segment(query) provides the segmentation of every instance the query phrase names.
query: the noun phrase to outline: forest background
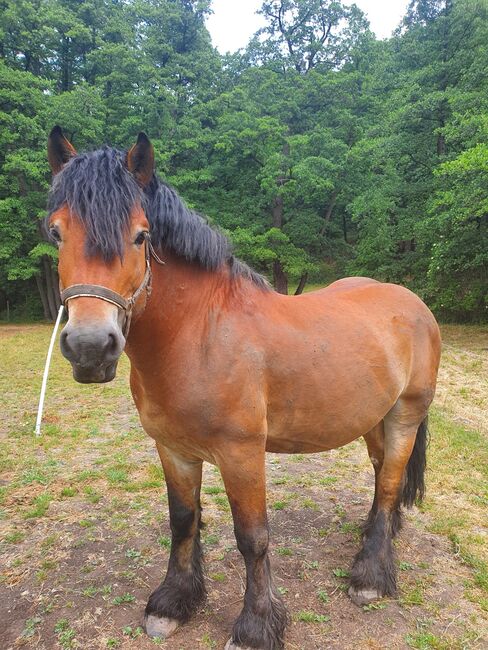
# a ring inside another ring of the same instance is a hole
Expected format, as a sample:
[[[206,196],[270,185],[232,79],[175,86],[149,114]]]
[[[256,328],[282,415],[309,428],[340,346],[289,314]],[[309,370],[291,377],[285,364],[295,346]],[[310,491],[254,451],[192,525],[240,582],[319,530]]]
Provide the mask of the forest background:
[[[338,0],[265,0],[260,8],[266,23],[237,54],[220,55],[213,46],[204,22],[212,8],[209,0],[0,0],[0,317],[14,319],[54,318],[59,304],[55,248],[45,240],[41,226],[50,178],[46,157],[47,133],[58,123],[79,151],[107,143],[125,150],[143,129],[154,142],[159,175],[177,188],[189,205],[228,232],[239,256],[267,275],[279,292],[301,292],[308,283],[324,284],[344,275],[365,275],[406,285],[419,294],[442,320],[488,321],[488,0],[412,0],[401,23],[390,39],[376,40],[361,9]]]

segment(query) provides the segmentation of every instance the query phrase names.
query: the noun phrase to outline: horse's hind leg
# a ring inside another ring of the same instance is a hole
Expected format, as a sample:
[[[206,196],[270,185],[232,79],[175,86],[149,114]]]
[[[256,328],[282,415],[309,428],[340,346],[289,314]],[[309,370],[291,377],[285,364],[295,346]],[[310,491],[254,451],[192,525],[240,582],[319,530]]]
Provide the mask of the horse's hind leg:
[[[151,594],[145,610],[145,630],[150,636],[166,638],[176,630],[180,623],[186,622],[203,602],[206,595],[203,578],[200,541],[201,514],[200,499],[200,492],[202,472],[202,462],[185,459],[157,444],[158,451],[164,470],[167,486],[172,537],[170,557],[166,576],[162,584]]]
[[[384,596],[393,596],[396,592],[396,572],[393,552],[392,539],[400,526],[400,503],[411,505],[417,493],[423,495],[423,473],[425,466],[426,410],[413,400],[401,397],[384,419],[383,425],[384,431],[383,441],[378,427],[367,435],[368,452],[374,457],[376,480],[375,498],[365,529],[363,547],[356,557],[352,568],[349,595],[356,604],[362,605]]]
[[[367,446],[368,454],[374,469],[375,475],[375,490],[373,503],[367,519],[363,527],[363,532],[367,533],[373,522],[377,513],[378,505],[379,483],[379,479],[384,460],[384,424],[382,420],[381,422],[364,436]],[[401,527],[401,509],[399,503],[392,515],[392,523],[391,521],[392,534],[394,537],[398,533]]]

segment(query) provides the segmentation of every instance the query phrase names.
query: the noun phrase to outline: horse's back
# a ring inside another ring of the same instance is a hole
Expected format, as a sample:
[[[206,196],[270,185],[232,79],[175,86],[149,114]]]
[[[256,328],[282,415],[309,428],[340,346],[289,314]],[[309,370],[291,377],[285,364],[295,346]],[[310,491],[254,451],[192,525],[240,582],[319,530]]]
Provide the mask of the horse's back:
[[[336,291],[346,291],[358,287],[371,284],[382,284],[378,281],[368,277],[358,276],[348,277],[339,279],[327,286],[310,293],[321,293],[326,292],[330,293]]]
[[[338,280],[323,288],[299,296],[288,302],[286,309],[291,312],[300,312],[308,302],[315,307],[319,319],[326,310],[328,321],[334,323],[336,318],[342,319],[345,314],[356,323],[366,320],[371,320],[382,327],[396,323],[400,320],[426,326],[439,338],[439,331],[435,318],[423,301],[415,293],[400,285],[389,283],[383,283],[367,277],[349,277]],[[298,302],[297,298],[301,298],[302,302]],[[384,322],[385,318],[389,323]]]

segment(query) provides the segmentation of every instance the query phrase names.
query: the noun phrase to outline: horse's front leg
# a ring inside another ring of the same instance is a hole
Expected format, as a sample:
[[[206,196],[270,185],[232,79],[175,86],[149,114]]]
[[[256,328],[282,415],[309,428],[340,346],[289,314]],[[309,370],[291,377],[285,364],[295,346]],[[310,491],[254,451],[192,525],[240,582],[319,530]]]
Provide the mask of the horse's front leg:
[[[226,650],[243,650],[249,648],[263,650],[279,650],[283,648],[283,639],[287,619],[285,607],[273,584],[268,553],[269,536],[266,507],[265,456],[264,448],[240,443],[231,449],[222,449],[219,465],[233,514],[235,534],[239,551],[243,555],[246,567],[246,587],[243,609],[233,628],[232,636],[226,646]]]
[[[202,462],[185,459],[157,443],[157,447],[164,470],[167,487],[172,538],[170,555],[166,577],[160,586],[151,594],[145,610],[145,629],[150,636],[167,637],[174,632],[179,625],[187,621],[205,600],[206,594],[203,577],[200,540],[201,513],[200,492],[202,473]]]

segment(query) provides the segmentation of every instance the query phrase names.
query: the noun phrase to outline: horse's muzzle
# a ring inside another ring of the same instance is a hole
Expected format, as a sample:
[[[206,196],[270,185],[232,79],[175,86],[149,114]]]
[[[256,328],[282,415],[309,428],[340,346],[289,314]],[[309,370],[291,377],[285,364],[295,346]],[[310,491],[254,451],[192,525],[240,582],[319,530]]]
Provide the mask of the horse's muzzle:
[[[113,324],[91,326],[72,325],[68,322],[61,334],[60,343],[62,354],[69,360],[72,365],[74,379],[81,383],[104,383],[114,379],[118,361],[125,344],[125,340],[119,328]]]

